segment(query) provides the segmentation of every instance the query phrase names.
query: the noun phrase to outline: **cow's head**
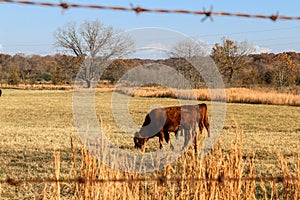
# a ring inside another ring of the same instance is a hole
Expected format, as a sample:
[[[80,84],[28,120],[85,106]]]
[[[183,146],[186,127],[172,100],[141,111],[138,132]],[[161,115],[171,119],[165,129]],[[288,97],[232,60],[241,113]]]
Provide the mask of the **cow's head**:
[[[144,149],[145,147],[145,143],[146,145],[147,138],[143,138],[140,134],[140,133],[137,132],[136,134],[135,132],[134,139],[135,148]]]

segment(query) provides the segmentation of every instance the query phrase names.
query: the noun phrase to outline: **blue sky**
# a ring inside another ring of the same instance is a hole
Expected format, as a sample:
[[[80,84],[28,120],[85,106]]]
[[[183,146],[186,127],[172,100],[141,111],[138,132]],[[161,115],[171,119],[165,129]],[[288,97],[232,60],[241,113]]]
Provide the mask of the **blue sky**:
[[[229,17],[223,17],[213,16],[213,21],[208,19],[202,22],[203,16],[179,14],[167,14],[145,13],[137,14],[133,12],[102,10],[97,10],[78,8],[72,8],[68,9],[63,12],[61,8],[55,7],[44,7],[28,5],[20,5],[9,3],[0,3],[0,53],[14,54],[18,53],[47,55],[59,52],[54,46],[54,39],[53,34],[56,29],[71,21],[81,24],[85,20],[92,20],[99,19],[103,24],[112,26],[116,29],[120,29],[124,31],[131,31],[135,29],[141,29],[149,27],[171,30],[192,38],[201,40],[211,46],[216,43],[220,43],[222,36],[237,41],[247,41],[257,47],[258,51],[276,52],[293,51],[300,52],[300,21],[284,21],[282,20],[274,22],[267,19],[260,19]],[[221,11],[226,12],[271,15],[279,12],[280,15],[294,16],[300,16],[299,8],[300,6],[300,1],[264,0],[265,1],[251,0],[213,0],[192,1],[168,0],[138,0],[99,1],[93,0],[71,0],[67,3],[89,4],[130,7],[130,5],[139,6],[149,8],[199,10],[208,9],[213,5],[213,11]],[[40,0],[48,2],[59,3],[59,0]],[[158,44],[162,41],[157,41],[157,46],[162,46],[167,44]]]

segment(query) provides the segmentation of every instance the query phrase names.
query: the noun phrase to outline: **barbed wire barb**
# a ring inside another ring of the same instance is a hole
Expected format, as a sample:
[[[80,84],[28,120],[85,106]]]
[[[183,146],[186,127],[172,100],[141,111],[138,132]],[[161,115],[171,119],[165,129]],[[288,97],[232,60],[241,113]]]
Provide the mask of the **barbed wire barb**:
[[[208,18],[212,21],[213,21],[212,15],[213,11],[213,7],[212,5],[209,11],[206,11],[205,7],[203,7],[203,12],[205,13],[205,17],[200,21],[203,22]]]

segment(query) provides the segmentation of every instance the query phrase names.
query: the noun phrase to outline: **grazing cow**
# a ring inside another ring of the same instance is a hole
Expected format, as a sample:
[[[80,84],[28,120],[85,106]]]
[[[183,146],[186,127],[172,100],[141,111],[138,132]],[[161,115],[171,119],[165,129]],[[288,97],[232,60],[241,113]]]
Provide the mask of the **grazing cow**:
[[[151,111],[146,116],[142,127],[139,132],[135,134],[134,138],[135,148],[140,148],[144,150],[146,142],[151,138],[155,137],[155,136],[159,137],[160,148],[162,149],[164,138],[168,144],[170,140],[169,132],[175,132],[176,137],[179,130],[185,130],[185,140],[184,145],[186,146],[189,140],[191,135],[193,135],[195,139],[195,151],[197,151],[196,144],[196,136],[195,132],[196,123],[198,123],[200,134],[205,126],[208,133],[208,137],[210,136],[208,119],[207,112],[207,108],[206,104],[199,104],[197,105],[191,105],[177,106],[162,108],[158,108]],[[172,143],[171,148],[173,149]]]
[[[138,133],[136,133],[134,138],[135,148],[140,148],[144,149],[145,145],[146,142],[151,138],[155,137],[155,136],[159,137],[159,141],[160,147],[161,149],[163,147],[163,143],[164,139],[168,144],[170,139],[169,132],[176,132],[179,130],[180,124],[181,115],[180,112],[181,107],[167,107],[165,108],[158,108],[154,109],[147,114],[144,121],[142,127]]]

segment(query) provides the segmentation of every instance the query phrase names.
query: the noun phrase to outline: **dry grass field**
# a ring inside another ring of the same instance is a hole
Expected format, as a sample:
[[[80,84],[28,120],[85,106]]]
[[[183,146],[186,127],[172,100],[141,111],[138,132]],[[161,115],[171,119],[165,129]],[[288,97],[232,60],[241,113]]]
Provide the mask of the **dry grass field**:
[[[226,96],[226,102],[233,103],[241,103],[258,104],[279,105],[283,105],[300,106],[300,87],[296,86],[295,88],[291,88],[287,91],[280,92],[273,89],[267,88],[250,89],[246,88],[225,88]],[[188,90],[181,90],[175,89],[171,90],[170,88],[162,87],[142,87],[137,89],[130,87],[121,87],[117,88],[118,92],[126,94],[133,96],[148,97],[168,97],[184,99],[196,98],[199,100],[207,101],[216,100],[222,100],[224,97],[218,95],[218,90],[214,91],[215,95],[216,96],[212,97],[208,89],[194,89],[192,93]]]
[[[21,90],[3,89],[3,95],[0,99],[0,199],[149,199],[296,199],[300,199],[300,106],[227,103],[227,109],[224,127],[218,144],[211,154],[202,159],[195,157],[191,148],[183,156],[171,165],[151,173],[141,174],[127,173],[112,169],[102,164],[94,158],[82,147],[73,121],[72,106],[72,91],[46,90]],[[103,129],[112,142],[122,148],[137,152],[133,147],[132,136],[123,134],[114,121],[113,115],[111,111],[111,92],[98,92],[96,94],[96,111],[101,116]],[[178,104],[177,99],[167,98],[131,97],[129,105],[129,109],[132,120],[141,126],[145,115],[152,107],[158,105],[165,106]],[[46,181],[56,177],[63,179],[71,179],[82,177],[77,183],[71,182],[54,183]],[[251,180],[257,176],[266,176],[270,177],[283,176],[287,179],[274,179],[278,181],[269,181]],[[158,138],[149,140],[147,151],[158,149]],[[32,179],[44,180],[46,182],[17,182],[17,180],[34,180]],[[226,181],[226,177],[236,178],[235,181]],[[298,180],[287,180],[291,176],[298,177]],[[107,180],[124,179],[129,181],[103,181]],[[205,101],[210,109],[211,101]],[[208,178],[212,181],[200,181]],[[92,182],[91,179],[102,181]]]

